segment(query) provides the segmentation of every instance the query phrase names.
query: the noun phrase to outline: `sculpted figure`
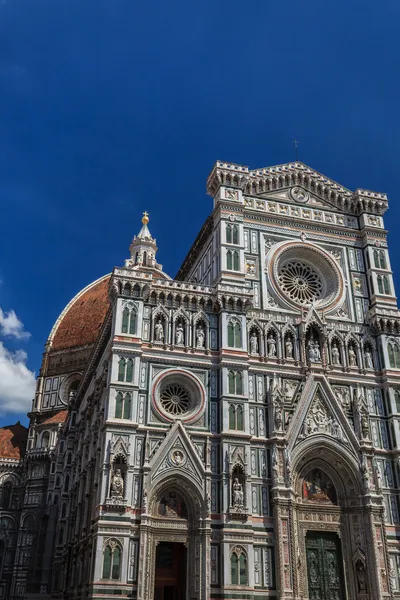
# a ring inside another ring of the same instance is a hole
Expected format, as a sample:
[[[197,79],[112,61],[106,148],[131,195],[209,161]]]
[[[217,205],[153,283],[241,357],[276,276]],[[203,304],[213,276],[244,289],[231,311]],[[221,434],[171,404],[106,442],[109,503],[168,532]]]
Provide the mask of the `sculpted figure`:
[[[357,364],[357,359],[356,354],[352,345],[350,345],[348,350],[349,360],[349,365],[352,366],[356,366]]]
[[[244,504],[244,498],[243,487],[241,483],[239,482],[238,478],[235,478],[234,481],[232,488],[233,490],[233,505],[236,506],[243,506]]]
[[[270,334],[267,339],[268,357],[272,357],[276,356],[276,342],[274,337]]]
[[[321,358],[320,347],[318,341],[315,341],[314,346],[314,362],[321,362]]]
[[[159,318],[155,326],[155,340],[159,342],[163,342],[164,340],[164,328],[162,323],[161,318]]]
[[[113,473],[113,475],[111,481],[111,495],[119,497],[123,496],[124,488],[124,482],[121,474],[121,470],[120,469],[116,469]]]
[[[292,341],[290,337],[287,337],[285,343],[285,352],[286,358],[291,359],[293,358],[293,345]]]
[[[196,347],[199,348],[204,348],[205,338],[205,334],[204,329],[201,324],[196,331]]]
[[[181,322],[180,321],[176,329],[175,339],[176,345],[183,345],[184,343],[184,330]]]
[[[253,330],[253,332],[250,339],[250,348],[251,354],[258,354],[258,340],[257,335]]]
[[[336,343],[334,343],[332,347],[332,363],[335,365],[340,365],[340,353]]]
[[[372,353],[368,347],[365,352],[365,359],[366,367],[369,369],[373,369],[374,367],[372,355]]]

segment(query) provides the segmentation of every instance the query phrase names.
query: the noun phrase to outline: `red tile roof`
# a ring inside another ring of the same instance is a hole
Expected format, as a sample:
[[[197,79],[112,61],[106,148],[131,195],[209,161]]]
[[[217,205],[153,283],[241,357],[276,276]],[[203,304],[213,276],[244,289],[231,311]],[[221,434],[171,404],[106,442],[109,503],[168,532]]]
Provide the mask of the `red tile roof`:
[[[63,423],[67,420],[68,410],[62,410],[42,422],[41,424],[54,424]]]
[[[0,458],[22,459],[24,455],[25,451],[28,432],[27,428],[21,425],[19,421],[14,425],[7,426],[0,428]]]
[[[59,324],[54,335],[51,345],[51,350],[60,350],[94,343],[97,337],[109,307],[108,292],[108,288],[110,277],[109,275],[94,285],[74,300]]]

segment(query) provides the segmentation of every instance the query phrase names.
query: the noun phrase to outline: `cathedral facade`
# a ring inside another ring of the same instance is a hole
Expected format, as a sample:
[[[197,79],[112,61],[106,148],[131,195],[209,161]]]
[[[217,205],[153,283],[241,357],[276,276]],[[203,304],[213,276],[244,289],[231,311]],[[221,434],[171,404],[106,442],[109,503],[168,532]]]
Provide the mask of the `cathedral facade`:
[[[157,245],[149,230],[147,212],[125,263],[78,293],[59,316],[47,341],[24,447],[12,456],[13,428],[0,429],[0,483],[2,508],[0,520],[0,599],[109,599],[117,597],[144,600],[274,599],[279,600],[371,600],[400,598],[400,325],[383,217],[388,205],[386,195],[359,189],[354,193],[299,162],[255,170],[217,161],[206,183],[214,206],[174,280],[164,273],[156,258]]]

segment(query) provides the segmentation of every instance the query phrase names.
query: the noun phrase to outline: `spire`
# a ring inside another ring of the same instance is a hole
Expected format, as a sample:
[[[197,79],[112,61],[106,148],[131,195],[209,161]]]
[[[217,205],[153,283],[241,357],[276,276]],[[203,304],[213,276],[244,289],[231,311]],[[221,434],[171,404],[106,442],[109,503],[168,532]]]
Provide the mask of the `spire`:
[[[158,264],[155,259],[157,248],[156,241],[152,236],[148,228],[149,216],[147,212],[145,211],[142,218],[142,227],[137,236],[134,236],[130,246],[130,259],[125,260],[125,266],[129,268],[136,268],[138,269],[144,267],[162,270],[162,265]]]

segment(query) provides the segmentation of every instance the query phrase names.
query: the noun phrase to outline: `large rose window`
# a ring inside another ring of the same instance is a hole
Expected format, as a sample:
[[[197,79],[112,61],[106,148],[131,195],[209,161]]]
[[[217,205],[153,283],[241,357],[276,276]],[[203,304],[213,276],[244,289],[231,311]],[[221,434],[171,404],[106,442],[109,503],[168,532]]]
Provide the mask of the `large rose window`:
[[[321,297],[323,286],[320,276],[311,266],[299,261],[293,261],[283,265],[278,275],[278,280],[283,291],[291,298],[305,305],[309,304]]]
[[[336,310],[343,300],[345,295],[344,280],[340,267],[330,254],[319,246],[303,241],[287,241],[278,243],[271,248],[267,256],[267,279],[273,293],[283,307],[300,309],[314,305],[319,309],[324,309],[325,313]]]

